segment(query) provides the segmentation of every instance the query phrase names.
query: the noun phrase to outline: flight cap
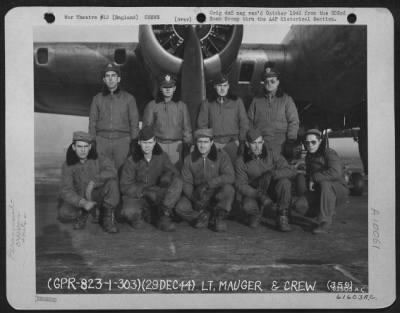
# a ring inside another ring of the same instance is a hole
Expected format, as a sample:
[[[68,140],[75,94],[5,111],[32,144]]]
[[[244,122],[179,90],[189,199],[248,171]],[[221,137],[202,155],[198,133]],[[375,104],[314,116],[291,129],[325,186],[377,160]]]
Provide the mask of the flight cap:
[[[117,66],[111,63],[110,63],[108,64],[107,64],[103,71],[103,75],[104,75],[108,72],[111,71],[115,72],[119,77],[120,75],[120,68]]]
[[[140,130],[139,135],[139,140],[141,141],[145,141],[149,140],[154,137],[154,132],[152,127],[147,125]]]
[[[172,76],[168,74],[161,76],[160,79],[160,87],[163,88],[170,88],[175,86],[176,84],[176,79]]]
[[[262,135],[261,131],[257,128],[252,128],[250,129],[249,129],[246,135],[246,138],[249,143],[253,142],[258,138],[262,136]]]
[[[86,132],[81,131],[77,131],[73,133],[73,142],[78,141],[82,141],[86,142],[91,143],[94,139],[92,135]]]
[[[306,131],[304,135],[305,138],[308,135],[312,135],[310,134],[316,135],[320,137],[322,136],[321,130],[320,132],[318,129],[310,129]]]
[[[200,138],[208,137],[211,138],[213,137],[213,132],[211,128],[200,128],[202,129],[198,129],[194,132],[194,136],[196,140]]]
[[[272,67],[266,67],[264,71],[264,81],[266,78],[270,78],[275,77],[279,79],[279,73],[275,71]]]
[[[213,81],[213,85],[217,85],[222,84],[226,82],[228,82],[228,78],[224,75],[221,72]]]

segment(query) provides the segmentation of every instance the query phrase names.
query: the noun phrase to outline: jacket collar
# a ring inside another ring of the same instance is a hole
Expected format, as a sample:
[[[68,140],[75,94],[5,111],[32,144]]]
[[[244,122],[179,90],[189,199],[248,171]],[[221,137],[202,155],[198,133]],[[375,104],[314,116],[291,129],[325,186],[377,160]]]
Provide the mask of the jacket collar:
[[[252,160],[257,159],[257,158],[252,152],[250,148],[246,144],[243,156],[243,159],[244,163],[247,163],[251,161]],[[267,150],[265,145],[263,145],[261,154],[260,155],[258,158],[263,159],[265,159],[267,155]]]
[[[103,95],[105,96],[111,94],[110,90],[105,86],[104,85],[102,92]],[[116,94],[120,93],[120,86],[118,86],[116,90],[112,93],[114,94]]]
[[[217,159],[217,150],[215,144],[212,144],[210,151],[207,156],[208,159],[215,162]],[[197,145],[195,145],[194,150],[191,154],[192,161],[194,162],[201,158],[201,154],[197,147]]]
[[[136,144],[132,156],[132,160],[135,162],[139,162],[140,160],[144,160],[144,155],[142,150],[139,144]],[[163,151],[161,147],[158,143],[156,143],[153,149],[153,155],[160,155],[164,152]]]

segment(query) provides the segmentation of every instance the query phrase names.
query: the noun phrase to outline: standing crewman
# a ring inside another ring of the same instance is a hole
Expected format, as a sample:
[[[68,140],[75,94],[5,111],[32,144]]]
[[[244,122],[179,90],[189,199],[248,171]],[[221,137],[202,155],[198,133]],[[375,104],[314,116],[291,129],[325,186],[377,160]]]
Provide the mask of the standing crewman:
[[[250,129],[247,134],[247,140],[245,150],[242,156],[237,159],[236,164],[236,187],[239,193],[243,196],[242,201],[242,207],[248,218],[247,222],[250,227],[255,228],[257,227],[264,208],[269,207],[272,202],[271,198],[275,200],[277,204],[277,211],[278,215],[277,222],[277,228],[282,231],[291,231],[289,220],[289,211],[291,199],[291,178],[294,174],[291,168],[283,156],[266,147],[260,130],[256,129]]]
[[[305,159],[306,165],[306,180],[308,188],[304,195],[295,202],[294,208],[298,211],[314,216],[318,216],[319,226],[312,230],[314,234],[328,233],[331,227],[336,207],[346,202],[349,193],[346,181],[344,177],[343,169],[343,165],[336,151],[327,147],[321,133],[318,129],[310,129],[305,134],[304,144],[307,150],[307,154]]]
[[[183,195],[176,206],[176,212],[178,216],[191,223],[193,223],[195,228],[202,228],[208,226],[219,233],[227,230],[227,226],[224,220],[231,210],[235,192],[232,184],[234,183],[234,171],[229,157],[224,150],[217,149],[213,142],[213,138],[212,129],[197,129],[194,134],[196,142],[193,152],[185,158],[183,167],[181,172],[183,181]]]
[[[156,141],[152,128],[149,126],[144,126],[139,133],[139,140],[131,154],[122,167],[120,186],[123,197],[121,215],[126,218],[133,228],[137,228],[141,226],[144,219],[150,222],[155,221],[159,229],[163,231],[172,231],[176,228],[172,222],[173,209],[180,198],[182,190],[182,181],[179,176],[179,172],[171,162],[168,156]]]
[[[104,86],[103,90],[94,97],[91,106],[89,120],[89,132],[96,139],[97,149],[98,153],[104,155],[114,161],[115,166],[118,170],[128,155],[131,141],[137,139],[139,128],[139,118],[138,111],[135,99],[132,95],[120,88],[120,69],[116,66],[112,64],[108,64],[103,71],[103,78]]]
[[[229,155],[233,165],[236,159],[236,156],[241,154],[244,148],[246,133],[249,127],[249,122],[243,102],[240,98],[231,94],[230,87],[227,77],[222,74],[213,81],[214,90],[215,92],[213,97],[208,102],[207,100],[202,103],[199,113],[198,120],[198,128],[213,128],[213,139],[215,146],[219,149],[223,148]]]
[[[248,116],[251,124],[256,128],[260,129],[264,140],[267,146],[277,153],[282,153],[283,145],[295,146],[298,134],[299,126],[299,119],[297,109],[293,100],[290,96],[283,92],[280,87],[279,74],[269,67],[266,67],[264,75],[264,95],[261,97],[255,97],[249,107]]]
[[[93,144],[93,137],[88,133],[79,131],[73,133],[73,141],[67,151],[66,160],[62,169],[62,178],[61,201],[58,211],[58,217],[60,221],[75,220],[74,229],[80,229],[84,228],[90,211],[94,209],[102,207],[103,215],[103,224],[104,230],[110,233],[114,233],[118,232],[114,217],[114,211],[119,202],[119,191],[117,177],[117,172],[112,161],[102,156],[98,156]]]
[[[190,148],[192,144],[192,131],[189,113],[185,103],[174,98],[176,87],[176,80],[170,75],[165,75],[160,78],[159,84],[160,88],[156,99],[148,103],[145,109],[143,117],[143,125],[149,126],[153,127],[156,140],[161,147],[168,155],[173,164],[181,167],[184,157],[190,152]]]

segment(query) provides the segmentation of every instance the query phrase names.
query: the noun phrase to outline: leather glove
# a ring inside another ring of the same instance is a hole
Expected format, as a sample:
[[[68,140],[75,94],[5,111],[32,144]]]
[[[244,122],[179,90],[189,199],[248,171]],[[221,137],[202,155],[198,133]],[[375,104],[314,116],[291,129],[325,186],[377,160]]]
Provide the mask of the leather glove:
[[[239,145],[237,151],[237,156],[239,156],[243,155],[245,147],[245,141],[241,140],[240,142],[239,140]]]
[[[290,159],[299,158],[301,155],[301,145],[294,139],[287,139],[284,144],[282,150],[282,154],[286,159]],[[300,150],[299,148],[300,146]]]
[[[132,155],[133,155],[136,149],[137,149],[138,144],[138,140],[136,137],[135,139],[131,139],[129,147],[129,154]]]

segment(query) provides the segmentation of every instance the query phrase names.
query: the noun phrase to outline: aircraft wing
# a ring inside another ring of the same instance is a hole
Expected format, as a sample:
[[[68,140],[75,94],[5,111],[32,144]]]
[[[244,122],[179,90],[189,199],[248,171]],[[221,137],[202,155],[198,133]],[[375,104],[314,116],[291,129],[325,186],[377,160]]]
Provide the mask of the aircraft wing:
[[[139,103],[147,103],[152,97],[151,90],[147,89],[148,84],[143,81],[146,77],[144,67],[136,51],[137,43],[53,43],[37,42],[34,46],[34,77],[35,111],[38,112],[88,116],[92,97],[102,89],[102,71],[107,63],[114,62],[120,65],[123,78],[121,82],[122,88],[133,94]]]

